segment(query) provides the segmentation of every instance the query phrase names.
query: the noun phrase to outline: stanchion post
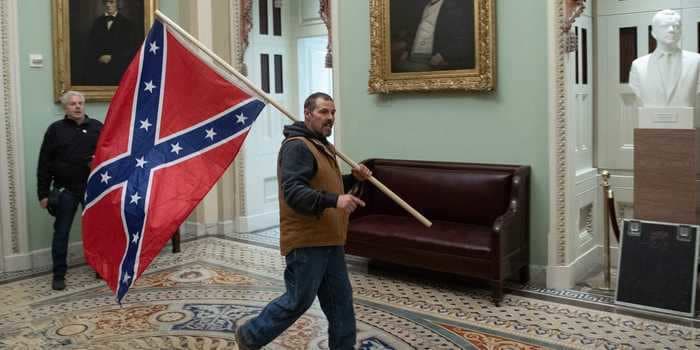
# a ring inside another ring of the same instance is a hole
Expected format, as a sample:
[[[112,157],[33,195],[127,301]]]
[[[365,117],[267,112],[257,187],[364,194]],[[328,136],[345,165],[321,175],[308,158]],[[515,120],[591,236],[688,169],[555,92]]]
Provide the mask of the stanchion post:
[[[611,262],[610,245],[610,217],[608,201],[612,200],[612,191],[609,182],[610,175],[607,170],[603,170],[601,173],[603,192],[603,226],[604,224],[603,233],[603,261],[604,284],[598,289],[607,290],[612,290],[611,285],[611,270],[612,266]]]

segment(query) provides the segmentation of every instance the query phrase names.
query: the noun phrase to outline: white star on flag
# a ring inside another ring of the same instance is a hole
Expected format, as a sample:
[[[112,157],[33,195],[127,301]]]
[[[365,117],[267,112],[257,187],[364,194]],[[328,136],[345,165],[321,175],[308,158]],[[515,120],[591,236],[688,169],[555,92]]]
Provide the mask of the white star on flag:
[[[153,92],[152,90],[156,87],[153,83],[153,81],[147,81],[149,82],[145,82],[146,86],[144,90],[145,91],[147,91],[151,93]]]
[[[245,124],[246,119],[249,119],[246,117],[241,113],[242,114],[236,115],[237,121],[237,123]]]
[[[136,232],[136,233],[132,235],[132,243],[137,243],[137,242],[139,238],[139,232]]]
[[[111,175],[110,177],[107,171],[106,172],[100,175],[101,176],[101,180],[100,181],[106,184],[109,183],[107,182],[111,179]]]
[[[124,284],[128,284],[130,279],[131,279],[131,276],[127,273],[124,274],[123,282]]]
[[[171,150],[171,152],[177,153],[175,154],[179,155],[179,153],[182,149],[182,147],[180,147],[179,142],[178,143],[172,144],[171,145],[172,149]]]
[[[155,41],[153,42],[151,42],[150,45],[149,52],[153,52],[151,53],[156,54],[159,48],[156,43]]]
[[[139,121],[141,124],[140,129],[145,129],[147,131],[152,124],[151,123],[150,124],[148,119],[147,119]]]
[[[145,164],[149,162],[144,160],[145,156],[140,157],[142,158],[137,158],[136,160],[137,164],[136,167],[144,168]]]
[[[205,138],[210,138],[213,142],[214,137],[217,133],[215,132],[213,128],[206,130],[206,134]]]
[[[130,204],[134,203],[137,204],[138,204],[138,202],[141,198],[138,193],[139,192],[137,192],[130,196],[131,198]]]

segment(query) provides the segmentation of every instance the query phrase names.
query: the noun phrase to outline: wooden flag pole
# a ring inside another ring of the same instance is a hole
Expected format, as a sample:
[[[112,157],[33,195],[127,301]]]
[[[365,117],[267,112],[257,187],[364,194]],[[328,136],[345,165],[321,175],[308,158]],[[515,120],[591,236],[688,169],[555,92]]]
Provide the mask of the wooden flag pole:
[[[286,108],[275,101],[266,93],[255,85],[228,63],[222,59],[198,40],[178,25],[159,10],[155,10],[155,16],[188,40],[200,49],[230,73],[261,97],[268,103],[273,106],[294,122],[299,121]],[[428,227],[432,226],[431,222],[378,180],[371,175],[368,180],[423,224]],[[336,154],[344,161],[353,168],[358,167],[358,164],[338,150],[336,148]]]

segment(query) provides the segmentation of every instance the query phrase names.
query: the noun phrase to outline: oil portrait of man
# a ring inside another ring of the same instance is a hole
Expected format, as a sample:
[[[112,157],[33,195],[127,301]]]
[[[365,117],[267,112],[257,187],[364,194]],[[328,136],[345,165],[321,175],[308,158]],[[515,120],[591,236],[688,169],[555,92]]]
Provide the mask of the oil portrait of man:
[[[71,22],[70,27],[71,45],[70,49],[71,81],[73,85],[106,86],[118,85],[122,75],[131,61],[144,37],[144,1],[130,0],[70,0],[70,13]]]
[[[475,42],[475,11],[474,0],[390,0],[391,71],[395,73],[400,72],[423,72],[430,71],[472,69],[476,67]]]

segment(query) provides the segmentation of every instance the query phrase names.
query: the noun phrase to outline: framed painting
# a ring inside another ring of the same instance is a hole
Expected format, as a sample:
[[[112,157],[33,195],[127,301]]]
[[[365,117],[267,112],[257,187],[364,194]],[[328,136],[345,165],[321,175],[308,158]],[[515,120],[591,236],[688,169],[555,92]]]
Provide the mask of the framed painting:
[[[137,51],[153,22],[154,14],[158,0],[52,0],[53,29],[54,95],[56,100],[67,90],[77,90],[85,94],[87,101],[110,101],[125,70]]]
[[[386,93],[401,91],[462,90],[471,91],[492,91],[495,87],[495,0],[370,0],[370,66],[369,89],[370,93]]]

